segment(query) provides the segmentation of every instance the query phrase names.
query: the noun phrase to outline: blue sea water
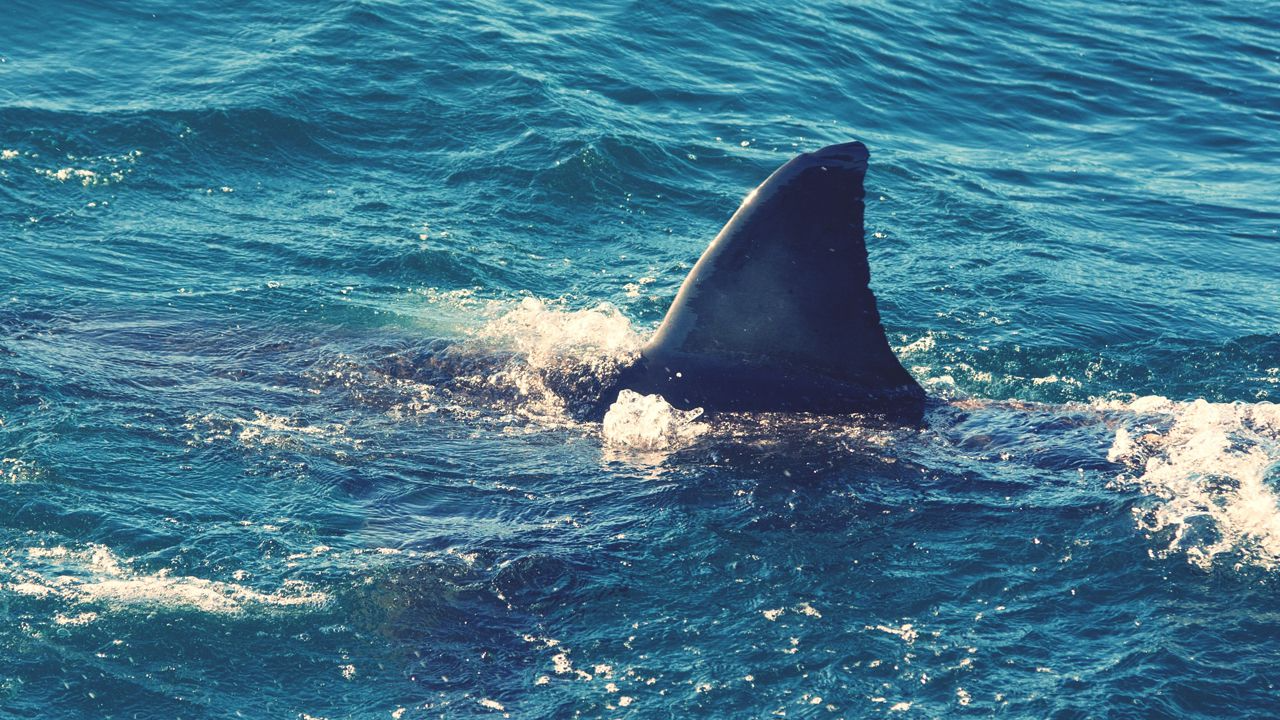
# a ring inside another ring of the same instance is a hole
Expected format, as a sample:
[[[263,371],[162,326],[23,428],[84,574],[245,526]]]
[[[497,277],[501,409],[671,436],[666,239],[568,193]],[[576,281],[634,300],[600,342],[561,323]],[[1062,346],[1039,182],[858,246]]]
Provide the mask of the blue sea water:
[[[1273,2],[561,3],[528,1],[183,3],[19,0],[5,5],[0,39],[0,716],[18,718],[868,718],[1262,718],[1280,715],[1280,70],[1280,13]],[[937,403],[920,429],[854,419],[775,415],[696,419],[642,402],[599,423],[574,420],[549,376],[597,377],[627,358],[657,323],[695,259],[748,191],[793,154],[856,138],[872,149],[866,217],[874,285],[892,345]]]

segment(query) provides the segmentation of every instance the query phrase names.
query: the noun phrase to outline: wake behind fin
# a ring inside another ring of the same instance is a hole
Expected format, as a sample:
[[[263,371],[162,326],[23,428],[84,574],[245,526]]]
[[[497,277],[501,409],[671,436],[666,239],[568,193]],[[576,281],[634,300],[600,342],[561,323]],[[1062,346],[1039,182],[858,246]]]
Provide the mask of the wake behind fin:
[[[658,330],[643,349],[640,360],[622,373],[616,388],[660,395],[679,408],[701,407],[709,411],[764,411],[834,413],[867,412],[915,422],[922,416],[925,392],[900,364],[888,344],[872,292],[864,232],[864,188],[868,151],[862,143],[850,142],[799,155],[778,169],[748,196],[691,270]]]

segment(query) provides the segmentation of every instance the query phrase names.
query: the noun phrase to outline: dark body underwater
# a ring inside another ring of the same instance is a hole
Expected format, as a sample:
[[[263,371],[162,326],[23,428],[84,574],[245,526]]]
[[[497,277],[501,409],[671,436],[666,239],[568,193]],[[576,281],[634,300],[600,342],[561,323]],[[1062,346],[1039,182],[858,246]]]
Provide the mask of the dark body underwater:
[[[1258,2],[730,3],[259,2],[250,5],[16,0],[0,22],[0,654],[0,718],[453,718],[1274,718],[1277,707],[1280,397],[1280,135],[1274,110],[1280,30],[1272,6]],[[796,209],[784,183],[749,202],[695,272],[695,260],[752,186],[795,157],[853,137],[874,150],[862,201]],[[832,221],[776,248],[754,245],[772,217]],[[863,214],[872,305],[857,244],[827,245],[829,263],[791,250],[854,233]],[[874,420],[875,406],[914,407],[914,382],[927,394],[921,423]],[[837,413],[764,412],[799,400]],[[837,320],[861,331],[814,336]]]

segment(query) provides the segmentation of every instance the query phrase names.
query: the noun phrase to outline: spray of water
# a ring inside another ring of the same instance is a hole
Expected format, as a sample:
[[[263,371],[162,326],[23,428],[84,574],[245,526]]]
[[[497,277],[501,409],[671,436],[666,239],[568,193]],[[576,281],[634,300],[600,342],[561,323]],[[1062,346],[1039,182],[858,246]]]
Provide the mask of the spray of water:
[[[1175,402],[1159,397],[1146,397],[1121,406],[1134,413],[1133,424],[1118,429],[1107,459],[1130,468],[1116,478],[1116,486],[1139,489],[1153,501],[1135,510],[1139,527],[1169,540],[1162,554],[1181,552],[1193,564],[1206,569],[1227,558],[1237,566],[1252,565],[1270,570],[1280,566],[1280,497],[1273,479],[1280,456],[1280,406],[1272,403],[1210,403],[1203,400],[1187,403]]]

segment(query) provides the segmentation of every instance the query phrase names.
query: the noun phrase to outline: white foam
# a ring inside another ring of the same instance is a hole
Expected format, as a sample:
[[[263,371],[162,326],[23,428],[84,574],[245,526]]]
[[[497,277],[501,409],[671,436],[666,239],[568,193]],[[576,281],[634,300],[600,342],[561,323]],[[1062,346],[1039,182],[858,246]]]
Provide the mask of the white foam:
[[[121,182],[132,171],[131,167],[142,154],[136,150],[122,155],[105,155],[90,157],[79,157],[68,155],[67,159],[74,162],[81,162],[97,166],[97,168],[70,166],[58,168],[35,168],[37,174],[59,182],[75,181],[85,187],[110,184]],[[10,159],[17,155],[9,155],[7,150],[4,159]]]
[[[678,449],[688,445],[707,431],[707,425],[696,422],[703,412],[700,408],[686,411],[674,408],[659,395],[642,395],[630,390],[623,390],[604,416],[602,434],[606,444],[643,451],[660,451]]]
[[[897,627],[880,624],[874,626],[868,625],[864,628],[868,630],[876,630],[896,636],[903,640],[908,645],[913,644],[918,637],[918,631],[914,628],[913,624],[907,623]]]
[[[38,475],[36,468],[32,463],[19,458],[1,457],[0,462],[0,483],[14,484],[33,481]]]
[[[931,351],[936,347],[936,343],[937,337],[933,331],[928,331],[917,339],[894,348],[895,354],[900,358],[909,356],[913,354]]]
[[[1171,536],[1163,553],[1182,552],[1191,563],[1208,570],[1219,557],[1270,570],[1280,566],[1280,498],[1271,476],[1280,462],[1280,404],[1210,403],[1203,400],[1188,403],[1174,402],[1162,397],[1142,397],[1127,403],[1104,403],[1108,409],[1126,409],[1136,414],[1132,424],[1118,429],[1107,459],[1132,468],[1115,480],[1119,487],[1139,489],[1154,499],[1153,505],[1136,510],[1139,527],[1154,533],[1168,532]]]
[[[287,580],[275,591],[263,592],[238,583],[215,581],[197,577],[173,575],[166,570],[151,573],[135,570],[130,560],[119,557],[104,545],[91,544],[75,550],[64,546],[28,548],[25,552],[7,551],[0,572],[6,581],[1,587],[11,592],[38,598],[57,597],[72,604],[99,604],[117,608],[146,607],[188,608],[210,613],[235,614],[254,608],[281,608],[324,605],[329,597],[299,581]],[[97,613],[85,612],[77,615],[59,614],[55,620],[61,624],[86,624],[97,618]]]
[[[657,278],[650,276],[644,276],[631,283],[624,284],[624,290],[628,298],[640,298],[644,287],[655,282]],[[657,299],[657,296],[651,296],[651,299]]]
[[[182,428],[193,433],[187,444],[193,447],[234,439],[245,448],[274,448],[300,450],[326,449],[341,455],[348,450],[360,450],[364,440],[348,436],[346,426],[339,423],[309,424],[290,417],[255,410],[252,418],[224,417],[217,414],[189,415]]]
[[[286,417],[255,410],[253,419],[237,419],[243,427],[238,437],[241,443],[248,445],[258,444],[269,445],[288,445],[293,438],[301,436],[321,437],[327,435],[339,435],[345,433],[345,427],[338,424],[326,426],[315,426],[303,424]]]

